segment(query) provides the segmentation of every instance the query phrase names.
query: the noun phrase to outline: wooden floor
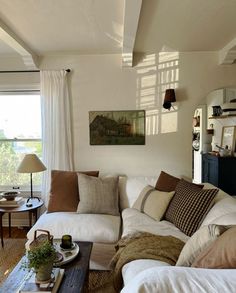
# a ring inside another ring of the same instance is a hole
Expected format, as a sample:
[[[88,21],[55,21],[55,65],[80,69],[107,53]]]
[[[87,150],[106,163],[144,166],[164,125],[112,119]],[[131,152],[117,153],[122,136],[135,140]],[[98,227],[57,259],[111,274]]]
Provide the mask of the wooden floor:
[[[26,239],[26,235],[28,231],[26,228],[22,228],[12,227],[11,230],[11,238],[17,238]],[[9,238],[8,227],[3,227],[3,237],[5,238]]]

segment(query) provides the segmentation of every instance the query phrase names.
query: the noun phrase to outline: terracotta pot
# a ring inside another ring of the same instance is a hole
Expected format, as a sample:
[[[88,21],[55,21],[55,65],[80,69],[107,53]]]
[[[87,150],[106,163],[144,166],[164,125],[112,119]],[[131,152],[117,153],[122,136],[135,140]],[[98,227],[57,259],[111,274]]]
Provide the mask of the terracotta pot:
[[[36,278],[38,282],[43,282],[47,281],[51,279],[51,275],[53,267],[53,263],[52,262],[48,262],[50,263],[40,266],[36,271]]]

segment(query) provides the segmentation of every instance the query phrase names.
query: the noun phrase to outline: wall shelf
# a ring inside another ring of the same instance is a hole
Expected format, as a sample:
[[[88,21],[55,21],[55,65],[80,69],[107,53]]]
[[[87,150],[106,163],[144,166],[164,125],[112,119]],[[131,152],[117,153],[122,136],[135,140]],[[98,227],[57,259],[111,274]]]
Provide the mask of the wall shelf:
[[[214,116],[207,118],[209,119],[223,119],[227,118],[236,117],[236,114],[230,114],[232,115],[228,115]]]

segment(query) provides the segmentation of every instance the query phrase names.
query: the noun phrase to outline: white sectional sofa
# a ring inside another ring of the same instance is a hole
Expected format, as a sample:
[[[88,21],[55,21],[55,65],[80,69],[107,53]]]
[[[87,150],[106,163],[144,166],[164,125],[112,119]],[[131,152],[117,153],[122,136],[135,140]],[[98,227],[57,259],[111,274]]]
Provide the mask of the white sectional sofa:
[[[138,231],[148,232],[157,235],[171,235],[180,239],[186,243],[190,238],[172,223],[165,220],[158,221],[132,207],[143,189],[148,185],[155,186],[157,177],[131,177],[121,176],[119,179],[119,190],[121,217],[117,216],[98,214],[79,214],[75,212],[66,212],[44,213],[27,234],[29,244],[33,239],[35,229],[45,229],[50,231],[54,238],[60,238],[64,234],[71,234],[73,240],[90,241],[94,242],[90,266],[91,269],[101,269],[105,270],[109,268],[109,263],[115,252],[114,247],[119,239]],[[203,293],[220,292],[236,292],[236,268],[228,270],[222,269],[217,270],[213,269],[203,269],[187,267],[171,266],[167,263],[161,261],[148,259],[136,259],[124,265],[122,270],[122,274],[124,286],[121,293],[136,292],[171,292],[185,293],[194,292]],[[224,192],[220,190],[214,199],[214,203],[201,225],[201,227],[211,224],[226,225],[236,225],[236,200]],[[205,184],[204,188],[210,189],[215,187],[209,184]]]

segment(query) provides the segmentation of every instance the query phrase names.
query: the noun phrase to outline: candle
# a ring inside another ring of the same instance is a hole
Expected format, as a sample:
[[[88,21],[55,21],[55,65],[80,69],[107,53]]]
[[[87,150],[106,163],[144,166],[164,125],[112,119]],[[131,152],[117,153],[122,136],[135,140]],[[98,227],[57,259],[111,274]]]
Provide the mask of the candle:
[[[65,249],[70,249],[72,246],[72,239],[71,235],[63,235],[62,238],[61,247]]]

